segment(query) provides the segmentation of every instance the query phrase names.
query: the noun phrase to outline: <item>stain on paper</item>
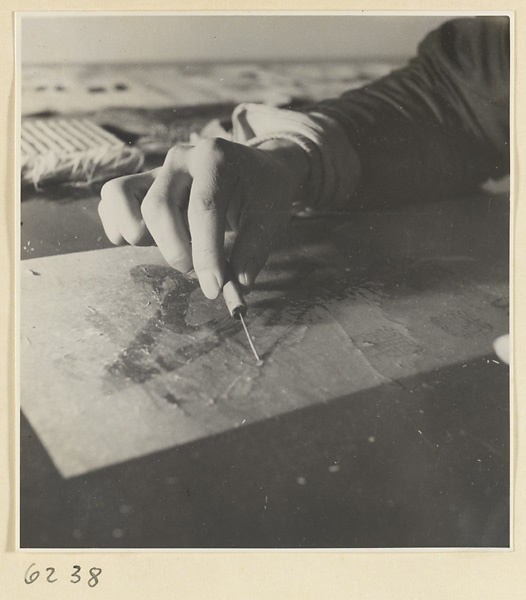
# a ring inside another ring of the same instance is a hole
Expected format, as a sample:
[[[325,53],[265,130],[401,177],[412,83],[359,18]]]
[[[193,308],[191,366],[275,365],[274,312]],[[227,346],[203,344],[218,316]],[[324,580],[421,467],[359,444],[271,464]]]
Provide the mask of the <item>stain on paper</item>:
[[[456,337],[468,337],[476,335],[489,333],[494,328],[491,324],[463,310],[452,310],[430,318],[431,322],[445,332]]]
[[[107,373],[115,377],[129,379],[136,383],[144,383],[160,373],[173,371],[216,348],[224,338],[237,333],[238,329],[237,323],[230,319],[211,319],[199,325],[187,323],[187,316],[191,294],[198,288],[198,281],[168,267],[157,265],[141,265],[131,269],[130,274],[136,285],[143,287],[152,295],[151,303],[158,307],[147,323],[135,336],[114,362],[106,366]]]

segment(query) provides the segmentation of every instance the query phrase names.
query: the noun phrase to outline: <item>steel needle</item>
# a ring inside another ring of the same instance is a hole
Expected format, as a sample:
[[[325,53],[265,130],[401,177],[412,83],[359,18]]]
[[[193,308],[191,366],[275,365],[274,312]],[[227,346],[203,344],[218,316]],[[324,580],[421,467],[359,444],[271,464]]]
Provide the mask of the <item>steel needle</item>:
[[[240,319],[250,346],[258,362],[262,361],[261,360],[255,347],[254,343],[246,325],[243,317],[239,312],[239,319]]]
[[[258,362],[261,363],[261,359],[257,351],[253,340],[249,332],[243,316],[246,315],[247,309],[243,296],[237,284],[231,278],[223,285],[223,297],[227,307],[232,317],[241,321],[244,330],[251,349]],[[195,272],[193,269],[187,274],[192,277],[196,278]]]
[[[223,285],[223,296],[227,307],[232,317],[240,320],[244,329],[247,339],[257,361],[261,361],[245,322],[244,317],[246,315],[247,309],[243,296],[237,284],[231,279]]]

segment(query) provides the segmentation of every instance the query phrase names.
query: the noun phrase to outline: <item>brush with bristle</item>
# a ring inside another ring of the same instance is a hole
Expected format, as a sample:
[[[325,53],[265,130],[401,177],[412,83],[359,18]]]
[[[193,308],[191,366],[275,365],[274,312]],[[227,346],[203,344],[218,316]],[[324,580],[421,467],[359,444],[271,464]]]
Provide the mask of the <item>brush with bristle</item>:
[[[49,119],[24,119],[21,128],[21,171],[23,183],[33,184],[36,189],[48,184],[69,183],[76,185],[87,185],[92,183],[106,181],[112,178],[138,171],[142,166],[144,158],[140,150],[129,146],[107,131],[88,119],[74,118],[53,118]]]

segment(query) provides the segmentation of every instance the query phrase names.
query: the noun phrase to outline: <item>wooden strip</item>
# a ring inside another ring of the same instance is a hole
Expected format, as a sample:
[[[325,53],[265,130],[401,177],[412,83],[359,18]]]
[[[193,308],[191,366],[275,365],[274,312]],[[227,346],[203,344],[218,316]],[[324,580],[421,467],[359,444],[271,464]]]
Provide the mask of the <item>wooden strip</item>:
[[[74,151],[78,149],[68,140],[62,136],[60,131],[53,127],[51,123],[45,120],[39,120],[35,122],[35,127],[40,130],[48,137],[50,141],[55,142],[55,147],[60,153],[64,151],[69,152]]]
[[[85,150],[93,148],[96,144],[93,143],[79,132],[72,124],[72,120],[62,119],[56,122],[57,126],[61,127],[63,135],[68,139],[75,142],[77,150]]]
[[[121,145],[123,142],[117,138],[112,134],[108,132],[93,122],[87,119],[83,119],[78,122],[79,127],[82,127],[86,130],[109,142],[112,146],[117,145]]]
[[[27,123],[23,126],[22,134],[25,138],[33,147],[37,149],[38,153],[48,154],[49,148],[46,144],[42,143],[39,138],[35,136],[34,127],[31,127],[29,123]]]
[[[22,132],[21,141],[21,150],[23,155],[33,156],[34,155],[38,154],[38,152],[34,146],[25,138],[24,139],[23,134]]]

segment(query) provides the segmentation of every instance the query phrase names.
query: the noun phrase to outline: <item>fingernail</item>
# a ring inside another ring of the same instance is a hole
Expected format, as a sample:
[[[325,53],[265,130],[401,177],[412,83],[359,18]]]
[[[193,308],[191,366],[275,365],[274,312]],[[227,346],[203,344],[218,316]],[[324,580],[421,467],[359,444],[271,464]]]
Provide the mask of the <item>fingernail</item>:
[[[250,259],[244,266],[241,273],[240,279],[240,283],[245,286],[249,289],[251,288],[255,280],[256,274],[256,264]]]
[[[208,270],[204,270],[198,274],[200,286],[205,296],[210,299],[214,299],[218,296],[220,289],[217,278],[213,272]]]

